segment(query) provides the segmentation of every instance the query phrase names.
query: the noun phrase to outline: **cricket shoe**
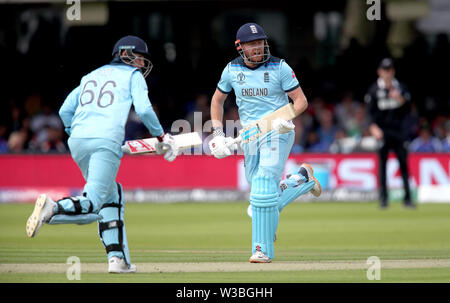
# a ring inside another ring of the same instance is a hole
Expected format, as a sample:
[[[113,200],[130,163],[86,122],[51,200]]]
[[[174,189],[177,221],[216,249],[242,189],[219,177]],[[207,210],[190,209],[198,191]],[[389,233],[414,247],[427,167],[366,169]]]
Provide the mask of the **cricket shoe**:
[[[114,256],[109,259],[108,270],[109,273],[134,273],[138,270],[134,264],[128,265],[125,261],[125,260],[116,256]]]
[[[34,209],[31,215],[28,219],[26,225],[26,231],[28,237],[34,237],[44,222],[48,222],[55,212],[55,207],[56,203],[49,197],[45,194],[41,194],[36,200]]]
[[[299,173],[302,174],[307,180],[308,183],[310,180],[314,180],[315,182],[315,184],[311,191],[312,194],[317,197],[321,195],[322,189],[320,184],[316,178],[314,176],[312,167],[308,164],[306,163],[304,163],[300,165]]]
[[[271,261],[271,259],[265,255],[262,251],[258,250],[249,258],[250,263],[270,263]]]

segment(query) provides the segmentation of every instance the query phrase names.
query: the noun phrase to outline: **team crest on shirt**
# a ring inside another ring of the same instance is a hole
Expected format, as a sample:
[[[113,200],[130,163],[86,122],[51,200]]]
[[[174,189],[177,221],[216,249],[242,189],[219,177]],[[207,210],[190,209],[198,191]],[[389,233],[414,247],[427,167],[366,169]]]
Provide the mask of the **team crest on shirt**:
[[[237,81],[238,79],[237,83],[240,85],[244,84],[245,82],[245,76],[243,72],[241,72],[237,74]]]
[[[269,82],[270,78],[269,79],[269,74],[270,73],[266,72],[264,74],[264,82],[267,83]]]

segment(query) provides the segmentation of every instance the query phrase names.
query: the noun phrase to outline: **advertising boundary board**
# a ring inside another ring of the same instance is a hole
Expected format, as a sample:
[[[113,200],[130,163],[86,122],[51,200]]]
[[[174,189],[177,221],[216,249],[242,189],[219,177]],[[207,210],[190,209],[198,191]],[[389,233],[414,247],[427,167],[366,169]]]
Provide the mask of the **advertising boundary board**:
[[[128,201],[145,202],[214,201],[226,201],[247,200],[249,188],[245,175],[243,156],[232,156],[219,160],[211,156],[203,155],[188,156],[183,154],[172,163],[165,161],[159,156],[124,156],[117,178],[124,187]],[[81,173],[70,155],[0,155],[0,202],[32,202],[39,193],[45,192],[56,199],[64,196],[77,195],[83,190],[84,182]],[[318,200],[309,195],[302,197],[301,201],[372,201],[378,198],[378,159],[375,153],[341,154],[306,154],[291,155],[287,161],[285,174],[295,172],[303,161],[310,163],[315,170],[315,174],[324,188],[324,193]],[[410,175],[410,185],[419,202],[450,202],[450,195],[436,196],[436,192],[448,192],[450,185],[450,154],[410,154],[408,160]],[[388,161],[387,174],[388,186],[397,199],[401,194],[402,183],[397,159],[391,154]]]

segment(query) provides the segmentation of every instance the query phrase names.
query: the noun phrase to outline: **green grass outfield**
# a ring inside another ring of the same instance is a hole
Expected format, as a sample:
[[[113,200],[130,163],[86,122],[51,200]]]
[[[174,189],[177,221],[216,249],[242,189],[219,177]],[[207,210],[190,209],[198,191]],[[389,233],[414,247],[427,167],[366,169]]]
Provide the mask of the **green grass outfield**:
[[[247,202],[223,203],[126,204],[126,225],[132,261],[138,265],[138,273],[131,275],[111,275],[106,273],[106,255],[97,234],[97,225],[44,225],[35,238],[26,238],[25,223],[34,206],[30,204],[0,204],[0,282],[156,282],[209,282],[358,282],[377,283],[367,279],[367,257],[376,256],[381,260],[381,282],[450,282],[450,204],[424,204],[413,210],[403,209],[400,203],[393,203],[388,210],[379,210],[376,203],[292,203],[281,213],[275,248],[276,258],[271,264],[250,264],[251,221],[246,214]],[[71,256],[77,256],[82,262],[81,281],[71,281],[66,278],[66,259]],[[194,271],[184,266],[189,263],[201,263],[193,264]],[[216,265],[226,267],[215,270]]]

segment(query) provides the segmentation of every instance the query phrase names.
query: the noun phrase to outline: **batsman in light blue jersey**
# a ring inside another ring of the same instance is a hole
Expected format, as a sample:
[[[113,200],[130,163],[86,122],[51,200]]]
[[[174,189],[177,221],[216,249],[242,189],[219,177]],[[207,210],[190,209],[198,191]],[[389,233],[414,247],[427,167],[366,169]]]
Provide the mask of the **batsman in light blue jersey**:
[[[294,72],[284,60],[271,56],[266,35],[260,25],[253,23],[247,23],[240,27],[237,33],[235,44],[240,56],[229,63],[223,71],[211,103],[211,114],[214,131],[214,138],[210,141],[209,146],[212,153],[216,158],[220,159],[233,154],[230,145],[232,138],[226,137],[223,131],[223,104],[229,93],[234,90],[241,124],[244,128],[287,104],[292,98],[297,116],[307,109],[307,102]],[[298,172],[287,176],[286,180],[281,181],[287,159],[294,141],[294,125],[292,121],[288,121],[278,118],[273,121],[272,126],[273,130],[248,143],[240,143],[244,152],[246,177],[251,187],[250,198],[251,207],[249,212],[252,218],[252,254],[250,258],[250,263],[269,263],[274,257],[274,242],[279,219],[279,213],[288,204],[301,195],[311,191],[315,196],[319,196],[321,192],[321,186],[314,177],[312,168],[306,163],[302,164]]]
[[[78,165],[86,182],[82,196],[64,198],[54,202],[45,194],[38,196],[34,210],[27,222],[27,235],[33,238],[43,223],[54,224],[74,223],[85,224],[98,221],[99,235],[106,250],[110,273],[127,273],[136,271],[136,265],[131,264],[124,219],[123,187],[115,181],[122,156],[121,146],[124,140],[127,118],[132,105],[144,124],[153,136],[158,138],[157,150],[167,161],[173,161],[179,152],[172,136],[164,132],[150,102],[145,78],[152,68],[146,43],[140,38],[133,36],[125,36],[114,45],[112,62],[93,71],[82,78],[79,86],[69,94],[60,109],[59,113],[69,137],[68,143],[73,159]]]

